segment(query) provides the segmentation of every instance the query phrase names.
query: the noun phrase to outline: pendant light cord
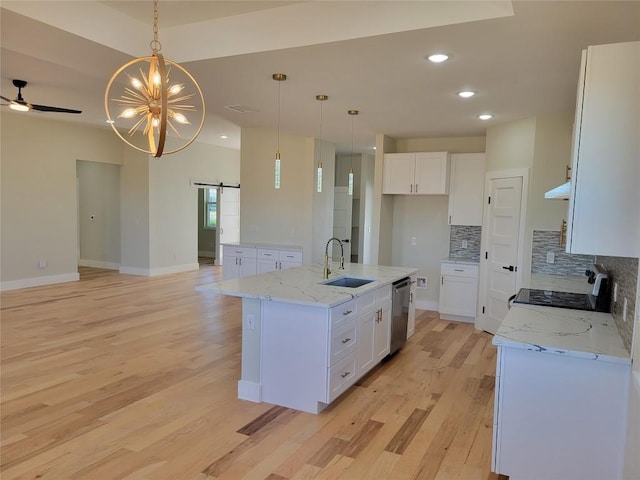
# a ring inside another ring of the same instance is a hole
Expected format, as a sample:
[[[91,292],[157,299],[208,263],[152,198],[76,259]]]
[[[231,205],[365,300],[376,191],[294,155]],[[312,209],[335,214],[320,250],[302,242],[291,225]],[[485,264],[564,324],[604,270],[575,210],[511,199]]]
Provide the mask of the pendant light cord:
[[[279,152],[280,140],[280,126],[281,104],[281,81],[278,81],[278,101],[277,134],[277,149],[278,157],[280,152],[280,150]]]

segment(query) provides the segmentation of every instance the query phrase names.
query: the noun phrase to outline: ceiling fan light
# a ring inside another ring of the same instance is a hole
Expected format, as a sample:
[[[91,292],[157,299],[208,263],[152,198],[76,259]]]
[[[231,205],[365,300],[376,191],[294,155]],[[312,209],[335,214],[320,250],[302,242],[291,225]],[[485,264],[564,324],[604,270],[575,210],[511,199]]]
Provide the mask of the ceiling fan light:
[[[9,103],[9,107],[13,110],[23,112],[29,111],[30,107],[26,104],[19,103],[15,102]]]

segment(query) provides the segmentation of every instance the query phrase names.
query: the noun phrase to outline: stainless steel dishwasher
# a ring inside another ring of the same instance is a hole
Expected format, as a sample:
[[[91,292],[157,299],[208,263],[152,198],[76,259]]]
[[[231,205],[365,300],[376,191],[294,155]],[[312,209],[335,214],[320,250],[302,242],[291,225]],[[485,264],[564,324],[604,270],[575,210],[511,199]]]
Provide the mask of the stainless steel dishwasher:
[[[407,333],[409,296],[411,279],[407,277],[393,283],[392,288],[392,309],[391,330],[390,351],[389,355],[392,355],[406,343]]]

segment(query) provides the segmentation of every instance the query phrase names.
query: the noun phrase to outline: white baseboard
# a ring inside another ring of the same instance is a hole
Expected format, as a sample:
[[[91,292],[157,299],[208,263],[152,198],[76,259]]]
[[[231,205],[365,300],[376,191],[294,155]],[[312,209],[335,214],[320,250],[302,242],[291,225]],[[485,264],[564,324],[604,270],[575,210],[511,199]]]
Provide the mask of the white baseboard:
[[[417,309],[434,311],[438,311],[439,307],[439,302],[435,301],[426,300],[422,300],[416,299],[416,307]]]
[[[166,267],[154,268],[149,269],[121,266],[120,265],[119,272],[125,274],[143,276],[156,276],[183,272],[197,270],[199,269],[199,263],[193,263],[191,264],[185,264]]]
[[[78,266],[83,266],[97,268],[113,270],[119,270],[120,266],[119,263],[85,259],[78,259]]]
[[[0,282],[0,291],[5,291],[40,286],[77,281],[79,280],[79,273],[73,273],[45,276],[2,282]]]
[[[240,380],[238,382],[238,398],[258,403],[261,402],[261,385],[257,383]]]
[[[475,317],[471,317],[441,313],[440,316],[441,319],[454,321],[475,324]]]
[[[215,258],[216,255],[215,252],[211,251],[198,251],[198,256],[201,257]]]

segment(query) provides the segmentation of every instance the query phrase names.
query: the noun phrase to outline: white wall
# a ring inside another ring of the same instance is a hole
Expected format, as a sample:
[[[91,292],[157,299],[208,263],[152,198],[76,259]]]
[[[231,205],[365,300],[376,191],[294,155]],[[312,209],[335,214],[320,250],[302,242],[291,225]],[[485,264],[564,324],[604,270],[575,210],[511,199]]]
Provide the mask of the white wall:
[[[45,114],[34,112],[23,114],[3,109],[1,114],[1,216],[0,229],[2,238],[1,253],[2,263],[0,269],[1,289],[8,289],[77,279],[78,230],[76,184],[76,160],[85,160],[118,164],[122,162],[123,144],[107,129],[91,128],[68,122],[58,122],[47,119]],[[46,268],[38,268],[41,260],[46,262]]]
[[[79,265],[90,266],[101,268],[119,269],[120,263],[120,165],[79,160],[77,164],[78,194],[78,214],[80,253]]]

